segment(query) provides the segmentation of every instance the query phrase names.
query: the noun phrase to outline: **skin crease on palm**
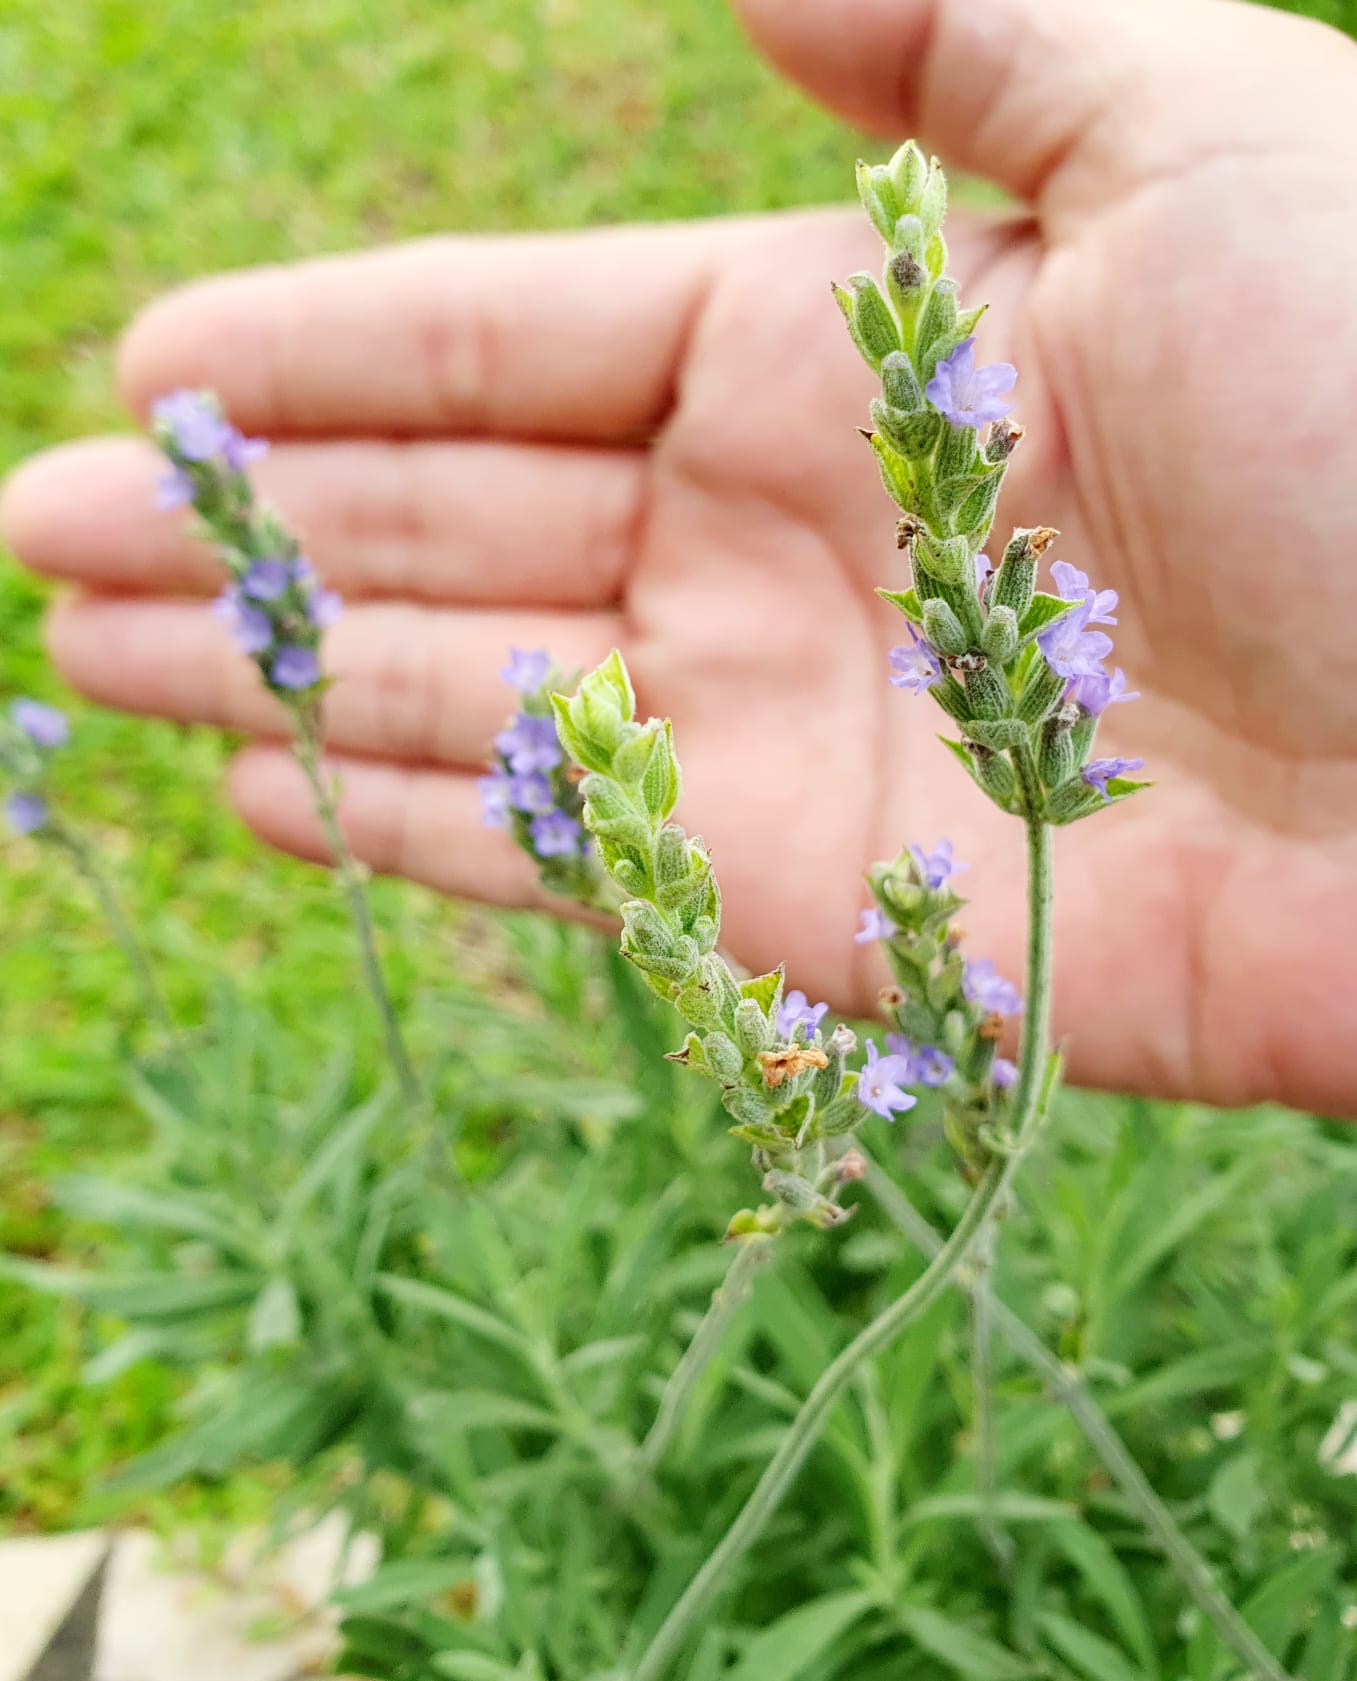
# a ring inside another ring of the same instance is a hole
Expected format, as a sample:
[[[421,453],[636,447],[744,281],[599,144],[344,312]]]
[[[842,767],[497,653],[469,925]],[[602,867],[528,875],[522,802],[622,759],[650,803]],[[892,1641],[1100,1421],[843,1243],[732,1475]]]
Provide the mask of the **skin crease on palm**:
[[[330,642],[330,732],[354,848],[376,867],[496,903],[538,903],[528,863],[478,821],[474,778],[511,698],[496,676],[508,644],[549,647],[566,666],[622,646],[645,710],[672,715],[687,781],[680,816],[710,844],[722,882],[729,948],[752,967],[787,961],[790,984],[866,1014],[885,975],[876,951],[852,943],[866,862],[947,834],[970,864],[969,947],[1021,975],[1022,829],[987,806],[933,737],[946,721],[930,702],[887,687],[885,653],[902,628],[872,588],[901,581],[891,508],[856,430],[873,389],[829,298],[828,281],[880,261],[877,241],[856,208],[684,226],[509,239],[455,238],[205,282],[152,306],[125,341],[120,374],[132,411],[179,384],[215,386],[236,423],[276,440],[258,478],[351,606]],[[1351,417],[1357,396],[1357,157],[1351,145],[1357,48],[1325,28],[1225,0],[742,0],[745,24],[774,61],[827,103],[893,139],[914,132],[953,165],[998,179],[1025,210],[949,221],[954,268],[968,302],[988,300],[980,359],[1015,361],[1027,441],[1016,458],[992,547],[1014,523],[1059,526],[1056,553],[1122,594],[1116,658],[1144,699],[1107,715],[1099,751],[1144,755],[1156,789],[1057,836],[1056,1020],[1076,1081],[1230,1104],[1266,1099],[1357,1115],[1357,490]],[[233,800],[262,838],[308,856],[321,854],[304,787],[281,745],[284,720],[198,599],[215,587],[211,561],[149,504],[157,462],[146,446],[121,438],[67,445],[19,469],[3,499],[6,541],[29,567],[80,586],[52,615],[50,647],[66,678],[101,704],[257,732],[232,772]]]

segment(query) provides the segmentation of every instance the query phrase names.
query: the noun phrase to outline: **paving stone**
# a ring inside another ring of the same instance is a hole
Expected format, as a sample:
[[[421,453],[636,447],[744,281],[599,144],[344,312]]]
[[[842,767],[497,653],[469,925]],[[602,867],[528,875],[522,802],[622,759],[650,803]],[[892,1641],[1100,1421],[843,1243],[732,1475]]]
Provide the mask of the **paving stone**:
[[[108,1547],[108,1537],[99,1531],[47,1537],[21,1538],[0,1541],[0,1681],[24,1681],[41,1657],[95,1575]]]

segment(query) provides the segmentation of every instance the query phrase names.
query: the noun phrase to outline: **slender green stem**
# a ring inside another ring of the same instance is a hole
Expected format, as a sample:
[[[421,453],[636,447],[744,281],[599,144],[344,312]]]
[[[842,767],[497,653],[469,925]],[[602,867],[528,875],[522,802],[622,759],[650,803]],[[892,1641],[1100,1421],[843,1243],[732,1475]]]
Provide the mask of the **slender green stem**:
[[[77,870],[93,892],[110,930],[136,981],[146,1012],[162,1031],[175,1058],[185,1072],[190,1072],[179,1033],[168,1004],[141,943],[93,848],[83,834],[56,816],[49,818],[48,833],[69,854]]]
[[[1084,1384],[1077,1371],[1059,1359],[1015,1313],[994,1296],[984,1275],[955,1272],[950,1283],[988,1301],[990,1321],[998,1334],[1025,1363],[1040,1375],[1064,1406],[1163,1552],[1181,1585],[1250,1674],[1268,1681],[1290,1681],[1287,1673],[1256,1636],[1217,1585],[1207,1564],[1186,1536]],[[945,1242],[878,1163],[869,1160],[868,1185],[886,1213],[912,1243],[930,1258],[939,1255]]]
[[[978,1526],[981,1537],[999,1565],[1006,1569],[1013,1559],[1013,1543],[994,1515],[996,1488],[996,1441],[994,1424],[991,1293],[984,1282],[993,1265],[997,1234],[996,1222],[991,1220],[976,1243],[971,1268],[976,1281],[970,1292],[973,1413],[973,1431],[977,1494],[980,1510]]]
[[[743,1508],[655,1634],[632,1673],[632,1681],[660,1681],[715,1594],[730,1584],[736,1565],[761,1534],[815,1443],[832,1409],[862,1363],[888,1345],[938,1298],[968,1255],[996,1205],[1005,1194],[1039,1120],[1050,1083],[1047,1068],[1051,955],[1051,892],[1049,830],[1037,817],[1028,819],[1028,941],[1024,1022],[1012,1115],[1013,1136],[1004,1153],[993,1155],[949,1238],[918,1280],[874,1319],[840,1353],[817,1380]]]
[[[377,952],[376,936],[365,886],[365,875],[347,847],[339,822],[337,788],[322,769],[319,718],[315,711],[298,712],[294,740],[294,753],[308,781],[337,876],[346,896],[357,940],[364,979],[379,1014],[389,1058],[407,1104],[416,1105],[423,1103],[423,1092],[405,1048],[395,1009],[386,985]]]
[[[749,1294],[758,1268],[770,1257],[773,1237],[756,1234],[737,1240],[738,1247],[723,1281],[714,1291],[706,1313],[666,1383],[654,1421],[639,1450],[639,1470],[648,1475],[659,1465],[679,1422],[688,1399],[719,1346],[730,1323]]]

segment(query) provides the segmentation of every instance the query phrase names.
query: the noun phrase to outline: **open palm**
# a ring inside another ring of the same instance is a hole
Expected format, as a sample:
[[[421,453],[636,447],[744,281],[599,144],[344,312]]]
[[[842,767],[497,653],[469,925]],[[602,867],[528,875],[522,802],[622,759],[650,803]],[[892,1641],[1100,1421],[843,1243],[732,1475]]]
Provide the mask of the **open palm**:
[[[537,902],[529,864],[478,821],[475,777],[510,698],[496,676],[508,645],[547,646],[565,666],[624,649],[644,708],[672,715],[688,782],[680,815],[710,843],[725,891],[728,944],[751,966],[786,960],[792,984],[864,1011],[882,977],[852,937],[866,862],[947,833],[971,864],[970,944],[1017,972],[1022,840],[932,739],[945,720],[931,703],[887,688],[884,652],[901,628],[873,587],[901,581],[891,509],[855,429],[874,386],[845,337],[827,282],[880,260],[875,237],[858,214],[835,211],[669,228],[505,240],[453,239],[207,282],[158,304],[129,335],[122,371],[135,410],[172,385],[213,385],[236,423],[277,440],[259,478],[351,608],[331,640],[330,742],[346,776],[346,828],[373,866],[498,902]],[[1016,361],[1028,439],[1011,472],[1003,522],[1060,526],[1060,554],[1122,594],[1117,656],[1144,700],[1108,714],[1099,750],[1145,754],[1158,789],[1059,836],[1056,1017],[1078,1079],[1230,1102],[1266,1097],[1357,1113],[1357,580],[1350,412],[1357,393],[1357,166],[1343,130],[1357,92],[1357,52],[1328,32],[1216,0],[1092,4],[1087,0],[860,0],[830,27],[810,0],[745,0],[772,53],[852,114],[934,139],[951,159],[997,176],[1032,206],[1025,215],[952,218],[953,264],[969,302],[990,301],[981,354]],[[86,586],[53,617],[52,649],[70,681],[105,704],[256,731],[232,778],[238,808],[266,839],[308,855],[321,850],[303,786],[280,744],[285,720],[197,599],[216,585],[211,560],[149,506],[155,458],[131,439],[70,445],[23,468],[5,498],[6,535],[21,559]]]

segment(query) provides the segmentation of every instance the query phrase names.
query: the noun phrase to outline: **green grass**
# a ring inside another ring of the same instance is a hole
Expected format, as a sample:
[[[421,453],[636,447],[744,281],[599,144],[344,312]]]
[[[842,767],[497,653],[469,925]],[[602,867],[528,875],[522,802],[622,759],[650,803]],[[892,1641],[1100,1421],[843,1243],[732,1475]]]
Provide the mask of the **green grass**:
[[[274,0],[225,8],[189,0],[153,8],[121,0],[13,0],[0,19],[0,130],[8,136],[0,192],[0,471],[44,444],[124,424],[114,397],[110,355],[119,330],[140,304],[171,284],[206,271],[450,229],[484,229],[713,214],[840,196],[857,144],[758,65],[720,1],[478,0],[433,8],[407,0]],[[176,1009],[191,1022],[206,1008],[214,973],[227,972],[315,1053],[353,1027],[349,929],[325,882],[308,869],[263,853],[225,808],[218,788],[227,750],[216,736],[76,709],[78,744],[63,772],[72,808],[97,831],[137,922],[161,958]],[[137,1001],[87,892],[30,843],[0,844],[0,1243],[39,1255],[77,1239],[47,1205],[44,1185],[57,1171],[100,1164],[136,1148],[142,1134],[124,1096],[123,1054],[134,1031]],[[0,1284],[0,1523],[47,1526],[80,1520],[92,1474],[163,1430],[174,1386],[141,1367],[93,1399],[77,1386],[82,1344],[73,1314]],[[403,999],[445,988],[457,967],[458,908],[389,882],[376,891]],[[40,652],[41,590],[0,559],[0,690],[60,699]]]

